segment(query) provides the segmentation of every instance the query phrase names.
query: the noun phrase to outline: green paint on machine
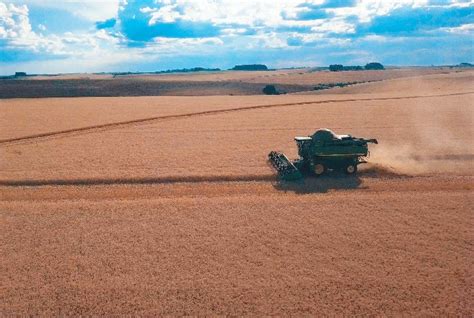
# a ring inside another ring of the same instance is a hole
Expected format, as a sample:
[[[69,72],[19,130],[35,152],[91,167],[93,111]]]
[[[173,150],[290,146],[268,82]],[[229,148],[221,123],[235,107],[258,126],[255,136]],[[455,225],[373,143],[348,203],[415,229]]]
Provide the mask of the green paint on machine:
[[[354,137],[350,135],[337,135],[329,129],[319,129],[313,135],[302,137],[295,137],[299,158],[291,162],[282,152],[273,151],[268,155],[269,161],[278,173],[280,180],[290,181],[300,179],[305,175],[312,174],[318,176],[323,174],[330,170],[341,170],[350,175],[357,173],[357,166],[362,163],[366,163],[366,158],[369,154],[368,147],[368,143],[378,143],[376,139],[369,139]]]

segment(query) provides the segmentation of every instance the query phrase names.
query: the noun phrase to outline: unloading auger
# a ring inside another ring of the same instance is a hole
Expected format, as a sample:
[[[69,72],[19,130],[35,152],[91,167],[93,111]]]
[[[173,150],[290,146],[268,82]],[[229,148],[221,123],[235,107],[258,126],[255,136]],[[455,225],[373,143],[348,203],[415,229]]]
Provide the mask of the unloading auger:
[[[368,143],[378,144],[377,139],[369,139],[353,137],[350,135],[337,135],[329,129],[319,129],[312,135],[304,137],[295,137],[299,158],[291,162],[286,155],[280,152],[274,151],[270,152],[268,156],[269,161],[278,173],[280,179],[289,181],[300,179],[306,174],[312,174],[319,176],[330,170],[342,170],[347,174],[351,175],[357,173],[357,166],[362,163],[367,163],[366,159],[369,154],[368,147]]]

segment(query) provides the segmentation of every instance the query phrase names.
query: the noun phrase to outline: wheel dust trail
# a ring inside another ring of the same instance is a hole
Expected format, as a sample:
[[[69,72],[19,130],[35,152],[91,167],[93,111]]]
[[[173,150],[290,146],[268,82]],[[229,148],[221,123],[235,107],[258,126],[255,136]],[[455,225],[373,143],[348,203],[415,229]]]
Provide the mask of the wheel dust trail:
[[[474,94],[474,92],[464,92],[462,93],[458,93],[431,95],[419,95],[392,97],[364,98],[338,99],[334,99],[318,101],[313,101],[290,103],[263,105],[258,105],[246,107],[240,107],[218,110],[214,110],[181,114],[176,115],[158,116],[132,120],[84,127],[51,132],[0,140],[0,145],[7,145],[22,142],[27,142],[36,141],[53,137],[72,135],[119,128],[132,125],[150,122],[172,120],[197,116],[205,116],[225,113],[246,111],[251,110],[295,106],[321,104],[344,102],[375,101],[400,100],[407,99],[430,98],[438,97],[457,96]]]

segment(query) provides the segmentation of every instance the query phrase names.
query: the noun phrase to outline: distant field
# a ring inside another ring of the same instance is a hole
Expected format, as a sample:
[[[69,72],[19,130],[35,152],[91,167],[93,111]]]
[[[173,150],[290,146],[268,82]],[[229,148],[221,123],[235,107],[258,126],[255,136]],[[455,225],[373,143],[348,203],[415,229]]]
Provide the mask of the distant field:
[[[26,79],[18,80],[0,80],[0,98],[23,98],[56,97],[89,97],[100,96],[104,97],[125,96],[187,96],[230,95],[255,95],[262,94],[262,89],[266,86],[258,83],[232,82],[177,81],[157,81],[140,78],[115,78],[113,79],[71,79],[63,80],[59,79],[49,80],[30,80]],[[279,86],[279,89],[289,93],[303,91],[312,90],[311,86],[286,84]]]
[[[423,171],[424,161],[411,160],[415,158],[432,158],[445,155],[473,155],[472,142],[473,129],[471,81],[474,73],[454,73],[446,75],[431,75],[414,81],[396,80],[369,84],[374,92],[391,87],[394,91],[377,94],[294,95],[272,96],[165,97],[8,100],[2,103],[3,112],[0,139],[4,141],[2,153],[4,161],[0,177],[13,180],[26,178],[39,179],[116,178],[152,178],[194,176],[209,176],[272,175],[266,164],[266,155],[270,150],[281,149],[293,156],[297,154],[292,136],[309,134],[319,127],[330,127],[337,132],[377,138],[382,143],[373,150],[372,157],[385,156],[391,165],[403,167],[399,162],[410,159],[411,165]],[[440,170],[454,172],[461,166],[466,167],[465,173],[472,173],[469,160],[447,160]],[[22,141],[15,142],[14,138],[31,137]],[[50,136],[40,136],[49,132],[58,133]]]
[[[0,104],[0,243],[2,247],[0,303],[0,315],[206,315],[349,316],[353,315],[420,316],[472,316],[474,312],[473,230],[474,178],[474,71],[453,72],[430,70],[424,75],[394,70],[376,73],[388,77],[380,81],[320,92],[274,96],[172,96],[3,99]],[[292,158],[297,157],[293,136],[310,134],[322,126],[338,132],[379,139],[379,144],[371,146],[369,162],[356,177],[345,177],[336,173],[295,183],[278,183],[265,158],[270,150],[282,150]],[[355,81],[351,74],[307,73],[292,72],[275,76],[275,81],[301,76],[304,85],[337,76],[337,81]],[[362,78],[376,80],[371,73],[359,72]]]
[[[21,79],[8,79],[0,80],[0,98],[71,97],[86,97],[101,96],[105,97],[122,96],[198,96],[221,95],[260,95],[266,84],[275,84],[279,91],[289,93],[312,91],[317,84],[340,83],[360,83],[426,75],[460,72],[460,70],[445,68],[416,68],[412,69],[391,69],[383,71],[355,71],[341,72],[319,71],[312,72],[308,69],[249,72],[236,71],[172,74],[146,75],[127,75],[114,77],[110,75],[81,74],[53,76],[34,76]]]

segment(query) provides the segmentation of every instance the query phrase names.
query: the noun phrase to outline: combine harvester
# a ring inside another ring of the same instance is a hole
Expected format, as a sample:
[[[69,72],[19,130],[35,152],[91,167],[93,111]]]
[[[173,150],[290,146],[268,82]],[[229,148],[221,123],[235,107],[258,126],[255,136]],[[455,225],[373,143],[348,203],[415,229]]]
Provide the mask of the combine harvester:
[[[304,174],[312,174],[319,176],[330,170],[342,170],[347,174],[351,175],[357,173],[357,166],[362,163],[367,163],[365,159],[369,156],[368,143],[378,143],[376,139],[368,139],[352,137],[351,135],[337,135],[329,129],[321,129],[316,131],[313,135],[305,137],[295,137],[299,158],[291,162],[284,153],[273,151],[268,154],[269,161],[278,173],[279,179],[287,181],[296,180],[302,178]]]

